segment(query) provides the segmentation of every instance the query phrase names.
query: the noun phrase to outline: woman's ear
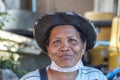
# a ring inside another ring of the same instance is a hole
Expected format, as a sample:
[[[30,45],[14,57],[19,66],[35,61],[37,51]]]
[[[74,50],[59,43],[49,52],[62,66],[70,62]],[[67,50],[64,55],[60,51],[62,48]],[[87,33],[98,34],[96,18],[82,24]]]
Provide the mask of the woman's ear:
[[[82,50],[82,55],[84,55],[85,54],[87,42],[86,41],[83,43]]]
[[[46,50],[49,51],[49,45],[46,45]],[[47,52],[47,53],[49,57],[49,52]]]

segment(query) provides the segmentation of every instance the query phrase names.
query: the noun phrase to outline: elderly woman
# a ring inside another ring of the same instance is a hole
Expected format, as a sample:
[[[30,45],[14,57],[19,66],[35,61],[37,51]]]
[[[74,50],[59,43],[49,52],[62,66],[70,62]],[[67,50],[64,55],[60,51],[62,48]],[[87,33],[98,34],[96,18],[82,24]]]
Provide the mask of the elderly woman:
[[[38,19],[36,23],[35,24],[34,31],[35,29],[34,35],[37,42],[40,48],[47,53],[51,60],[51,64],[48,66],[40,70],[36,70],[29,73],[22,77],[20,80],[107,80],[103,73],[100,71],[94,68],[85,66],[82,63],[81,57],[88,51],[94,47],[96,40],[96,34],[94,28],[94,26],[90,21],[83,17],[73,12],[57,12],[57,13],[46,15]]]

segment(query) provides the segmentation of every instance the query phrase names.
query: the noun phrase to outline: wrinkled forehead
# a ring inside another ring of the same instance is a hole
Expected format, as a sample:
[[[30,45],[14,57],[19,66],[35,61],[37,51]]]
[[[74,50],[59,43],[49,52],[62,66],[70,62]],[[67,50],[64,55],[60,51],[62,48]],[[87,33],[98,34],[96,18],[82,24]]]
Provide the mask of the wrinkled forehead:
[[[51,32],[55,31],[54,32],[55,35],[55,32],[60,32],[65,33],[66,31],[73,32],[81,34],[83,34],[82,30],[78,27],[70,24],[61,24],[57,25],[49,27],[45,34],[45,35],[49,35],[50,37]],[[80,36],[80,35],[79,34],[79,36]]]
[[[56,26],[52,29],[50,34],[55,34],[58,33],[56,34],[64,33],[62,34],[66,35],[66,33],[74,34],[78,33],[76,34],[80,33],[73,27],[75,26],[69,25],[60,25]]]
[[[62,32],[66,31],[70,31],[68,30],[77,31],[78,32],[74,26],[72,25],[58,25],[54,27],[50,30],[53,31],[53,30],[64,31]]]

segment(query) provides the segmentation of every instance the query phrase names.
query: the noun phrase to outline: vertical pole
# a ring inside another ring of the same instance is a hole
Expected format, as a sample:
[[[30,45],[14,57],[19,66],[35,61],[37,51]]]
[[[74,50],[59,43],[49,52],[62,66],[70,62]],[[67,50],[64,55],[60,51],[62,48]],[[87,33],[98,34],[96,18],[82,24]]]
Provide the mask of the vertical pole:
[[[117,12],[117,16],[120,17],[120,0],[118,0],[118,7]]]
[[[32,0],[32,12],[37,12],[37,4],[36,0]]]

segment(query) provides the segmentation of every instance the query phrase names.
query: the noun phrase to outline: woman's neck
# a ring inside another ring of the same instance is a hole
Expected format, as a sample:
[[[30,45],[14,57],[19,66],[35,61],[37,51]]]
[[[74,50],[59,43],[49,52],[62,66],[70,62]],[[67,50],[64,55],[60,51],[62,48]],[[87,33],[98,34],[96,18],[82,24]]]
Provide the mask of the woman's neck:
[[[80,59],[77,64],[72,67],[68,68],[63,68],[59,66],[53,61],[52,60],[50,67],[49,65],[50,69],[61,72],[73,72],[78,70],[83,67],[83,63],[82,63],[81,59]]]
[[[76,75],[77,77],[78,71],[79,70],[77,70],[73,72],[60,72],[53,70],[49,68],[48,68],[47,72],[48,76],[48,80],[75,80]]]

